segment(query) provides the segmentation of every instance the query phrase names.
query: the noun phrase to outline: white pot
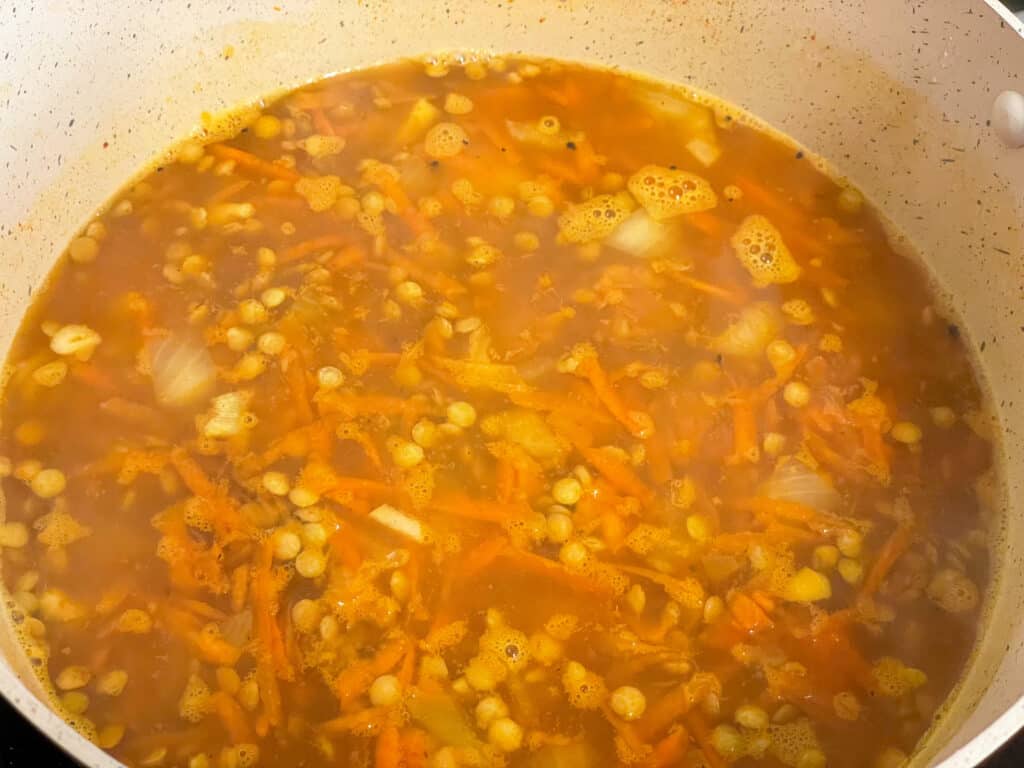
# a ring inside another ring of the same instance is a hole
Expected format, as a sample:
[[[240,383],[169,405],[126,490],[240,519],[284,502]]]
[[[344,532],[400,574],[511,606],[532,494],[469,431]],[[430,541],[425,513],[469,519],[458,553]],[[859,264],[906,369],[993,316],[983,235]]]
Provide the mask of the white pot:
[[[612,65],[707,90],[747,109],[826,157],[873,198],[920,252],[963,320],[1006,437],[1002,445],[1004,529],[993,556],[999,567],[976,656],[951,704],[915,758],[916,765],[974,766],[1024,725],[1024,496],[1024,149],[1009,149],[987,123],[997,95],[1008,88],[1024,92],[1024,44],[1021,21],[980,1],[792,0],[777,3],[736,0],[280,0],[280,4],[192,0],[17,3],[11,0],[0,6],[0,342],[5,350],[29,301],[75,229],[163,148],[193,130],[202,111],[217,111],[330,73],[418,53],[458,49],[523,52]],[[0,635],[8,664],[0,664],[0,692],[43,731],[88,766],[119,765],[72,731],[34,696],[35,684],[6,632]]]

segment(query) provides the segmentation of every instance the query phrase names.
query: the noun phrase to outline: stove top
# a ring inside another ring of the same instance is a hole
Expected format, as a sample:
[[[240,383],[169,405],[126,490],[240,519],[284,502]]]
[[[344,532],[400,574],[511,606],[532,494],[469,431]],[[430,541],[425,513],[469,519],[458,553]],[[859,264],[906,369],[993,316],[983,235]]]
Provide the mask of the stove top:
[[[0,697],[0,768],[38,768],[43,765],[47,768],[77,768],[77,764],[53,746]],[[1018,768],[1024,764],[1024,730],[1014,740],[986,762],[981,768]]]

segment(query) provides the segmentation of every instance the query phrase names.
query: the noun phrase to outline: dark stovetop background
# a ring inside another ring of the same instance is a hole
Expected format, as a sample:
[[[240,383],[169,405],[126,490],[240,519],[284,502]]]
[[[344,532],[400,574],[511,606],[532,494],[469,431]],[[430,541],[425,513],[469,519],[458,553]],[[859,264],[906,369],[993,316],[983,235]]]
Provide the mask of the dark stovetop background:
[[[0,768],[78,768],[77,764],[54,747],[0,697]],[[1019,768],[1024,765],[1024,730],[984,764],[982,768]],[[1013,11],[1024,11],[1024,0],[1002,0]]]
[[[79,766],[54,747],[0,697],[0,768],[79,768]],[[982,768],[1019,768],[1024,765],[1024,731],[984,764]]]

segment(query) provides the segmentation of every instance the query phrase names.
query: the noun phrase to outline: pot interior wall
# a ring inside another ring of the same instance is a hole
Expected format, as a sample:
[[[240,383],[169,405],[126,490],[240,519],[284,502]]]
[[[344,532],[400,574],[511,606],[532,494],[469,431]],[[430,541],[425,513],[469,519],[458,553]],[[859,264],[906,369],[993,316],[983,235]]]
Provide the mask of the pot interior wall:
[[[6,349],[32,291],[40,287],[55,255],[84,220],[161,149],[193,130],[202,111],[219,111],[332,72],[431,50],[521,51],[618,66],[701,88],[741,105],[830,160],[874,199],[921,253],[967,327],[1007,437],[1003,446],[1006,475],[1000,513],[1008,513],[996,559],[1002,564],[990,611],[994,615],[958,697],[918,759],[952,767],[975,764],[1024,720],[1018,681],[1024,678],[1024,635],[1020,622],[1024,575],[1020,566],[1024,524],[1020,468],[1024,466],[1024,381],[1019,362],[1024,333],[1024,289],[1019,266],[1024,252],[1024,150],[1005,150],[985,125],[993,98],[1004,88],[1024,89],[1024,40],[987,5],[948,0],[927,3],[855,0],[837,9],[828,0],[775,3],[705,0],[561,0],[399,2],[395,0],[298,0],[289,3],[224,5],[173,0],[158,4],[126,0],[113,15],[106,3],[49,3],[17,10],[0,28],[0,125],[6,126],[0,154],[6,185],[0,199],[0,346]],[[0,666],[0,685],[47,731],[59,732],[90,765],[113,764],[57,724]]]

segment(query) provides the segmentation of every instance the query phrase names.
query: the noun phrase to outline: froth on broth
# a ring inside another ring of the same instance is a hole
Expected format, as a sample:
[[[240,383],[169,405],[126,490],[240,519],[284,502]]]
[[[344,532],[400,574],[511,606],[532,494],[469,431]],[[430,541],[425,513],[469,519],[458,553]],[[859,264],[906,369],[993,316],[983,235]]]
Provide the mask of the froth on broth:
[[[53,706],[79,730],[129,766],[427,768],[763,767],[899,768],[961,675],[974,639],[989,568],[983,484],[991,465],[978,384],[956,327],[942,317],[921,271],[891,247],[880,219],[855,188],[830,178],[804,153],[727,106],[620,74],[547,60],[446,57],[345,74],[297,90],[239,119],[233,132],[201,135],[121,193],[74,238],[27,315],[11,350],[0,437],[7,514],[0,531],[9,616]]]

